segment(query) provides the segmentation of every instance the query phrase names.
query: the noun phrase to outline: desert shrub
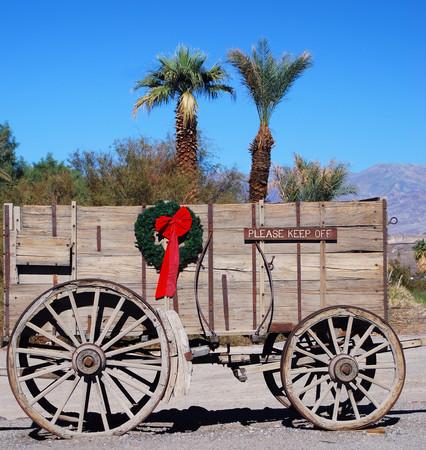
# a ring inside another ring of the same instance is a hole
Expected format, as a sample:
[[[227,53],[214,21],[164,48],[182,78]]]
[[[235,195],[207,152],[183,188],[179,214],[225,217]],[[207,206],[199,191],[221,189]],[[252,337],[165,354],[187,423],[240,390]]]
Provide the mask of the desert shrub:
[[[414,306],[416,302],[415,298],[411,292],[404,286],[400,285],[401,286],[395,285],[390,285],[388,290],[389,302],[390,306],[400,308],[409,307]]]
[[[346,184],[348,173],[348,169],[346,165],[332,161],[326,166],[321,166],[319,162],[304,160],[300,155],[294,154],[294,167],[287,167],[275,166],[273,170],[273,184],[277,189],[282,201],[286,202],[305,201],[330,201],[339,196],[356,193],[356,187]]]
[[[389,283],[394,284],[399,286],[403,286],[408,287],[410,283],[412,276],[410,268],[407,266],[402,265],[399,259],[389,260],[388,267],[388,279]]]

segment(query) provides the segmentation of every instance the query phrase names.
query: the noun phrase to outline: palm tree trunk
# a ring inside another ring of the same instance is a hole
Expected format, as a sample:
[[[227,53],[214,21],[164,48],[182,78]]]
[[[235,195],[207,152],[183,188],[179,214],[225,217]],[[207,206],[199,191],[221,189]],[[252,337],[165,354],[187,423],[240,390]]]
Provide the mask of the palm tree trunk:
[[[266,198],[268,187],[268,181],[271,162],[271,150],[274,144],[274,141],[270,130],[267,124],[261,124],[257,134],[250,146],[250,150],[252,157],[251,172],[249,182],[249,192],[250,202],[256,202]]]
[[[198,151],[197,128],[197,119],[195,116],[191,122],[184,123],[182,112],[179,109],[179,104],[175,110],[176,118],[176,153],[178,169],[179,173],[188,181],[188,192],[185,198],[185,203],[195,203],[197,200],[199,175],[198,166],[197,149]]]

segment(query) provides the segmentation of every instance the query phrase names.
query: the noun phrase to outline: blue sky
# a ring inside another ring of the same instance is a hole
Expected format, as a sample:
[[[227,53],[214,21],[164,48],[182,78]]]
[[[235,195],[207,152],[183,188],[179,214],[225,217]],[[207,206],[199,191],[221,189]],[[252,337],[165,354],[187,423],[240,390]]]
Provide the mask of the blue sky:
[[[306,49],[312,53],[315,64],[293,87],[285,101],[278,107],[272,119],[271,126],[276,142],[272,157],[274,164],[290,164],[294,152],[325,162],[332,158],[349,163],[355,172],[378,163],[426,163],[426,2],[409,0],[341,0],[303,1],[271,0],[266,2],[219,0],[212,2],[174,1],[148,2],[132,0],[112,1],[42,1],[2,1],[0,35],[2,45],[0,75],[0,123],[9,122],[20,145],[18,153],[30,161],[36,161],[50,152],[63,161],[75,149],[106,150],[115,139],[144,135],[153,139],[160,139],[173,132],[174,122],[173,105],[132,118],[131,109],[137,95],[132,90],[135,81],[155,65],[156,54],[172,54],[178,42],[202,50],[208,55],[208,64],[226,60],[226,52],[234,47],[247,51],[261,37],[267,37],[276,56],[286,51],[296,55]],[[224,97],[213,102],[200,100],[199,125],[221,163],[248,172],[250,159],[247,149],[257,130],[258,120],[257,114],[235,72],[228,67],[237,95],[236,101]]]

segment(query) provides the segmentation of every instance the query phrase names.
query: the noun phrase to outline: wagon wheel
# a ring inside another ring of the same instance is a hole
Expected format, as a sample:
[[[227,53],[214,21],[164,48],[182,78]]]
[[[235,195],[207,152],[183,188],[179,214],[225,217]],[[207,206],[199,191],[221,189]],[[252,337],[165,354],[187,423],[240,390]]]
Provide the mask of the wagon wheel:
[[[272,394],[280,403],[286,407],[290,407],[291,405],[286,395],[281,378],[280,367],[272,370],[263,372],[264,379],[268,388]],[[285,342],[285,335],[278,333],[270,333],[266,338],[263,349],[263,354],[265,357],[265,363],[268,363],[280,360]]]
[[[363,309],[347,306],[327,308],[311,315],[302,321],[289,336],[281,362],[281,374],[288,399],[301,415],[318,427],[331,430],[354,429],[365,427],[379,420],[389,411],[400,395],[405,380],[405,360],[400,342],[391,327],[379,317]]]
[[[41,427],[61,437],[98,434],[106,435],[121,434],[135,427],[149,415],[161,399],[168,381],[170,367],[169,350],[163,326],[153,309],[133,292],[117,284],[100,280],[80,280],[57,286],[43,294],[31,304],[18,321],[12,334],[8,350],[8,377],[13,392],[22,409]]]

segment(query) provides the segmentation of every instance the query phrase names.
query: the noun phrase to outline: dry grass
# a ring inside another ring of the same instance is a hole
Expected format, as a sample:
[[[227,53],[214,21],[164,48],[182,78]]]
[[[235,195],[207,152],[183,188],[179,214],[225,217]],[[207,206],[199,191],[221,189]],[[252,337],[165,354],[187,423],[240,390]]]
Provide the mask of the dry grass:
[[[426,334],[426,309],[424,305],[419,303],[414,296],[406,287],[402,286],[390,285],[389,290],[390,318],[390,323],[397,333],[402,334]]]
[[[404,308],[413,307],[417,305],[415,298],[411,292],[407,288],[403,286],[390,285],[388,293],[389,295],[389,299],[390,307],[395,308]]]

